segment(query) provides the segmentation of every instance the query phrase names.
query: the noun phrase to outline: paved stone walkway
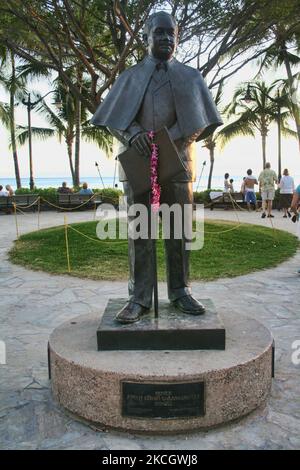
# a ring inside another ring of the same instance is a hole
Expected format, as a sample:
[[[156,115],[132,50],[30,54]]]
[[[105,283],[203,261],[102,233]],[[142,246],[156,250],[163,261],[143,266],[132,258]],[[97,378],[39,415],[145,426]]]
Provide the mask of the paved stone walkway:
[[[300,366],[294,366],[291,360],[293,340],[300,340],[300,277],[295,274],[300,265],[300,253],[277,268],[235,278],[194,284],[194,293],[199,297],[212,297],[218,309],[225,315],[233,310],[241,315],[252,316],[267,326],[273,333],[276,343],[276,375],[268,405],[237,422],[210,431],[176,436],[151,436],[96,430],[76,420],[58,407],[52,400],[47,373],[46,345],[50,332],[61,323],[77,315],[97,311],[102,312],[108,299],[127,295],[126,282],[98,282],[63,276],[51,276],[45,273],[30,271],[11,264],[7,259],[7,252],[16,236],[14,218],[0,213],[0,315],[1,321],[0,340],[5,341],[7,349],[7,365],[0,365],[0,448],[5,449],[148,449],[170,449],[174,450],[197,449],[300,449]],[[36,230],[37,216],[33,214],[19,215],[20,233]],[[60,225],[63,221],[63,213],[45,212],[41,214],[41,227]],[[206,211],[207,218],[234,220],[235,216],[231,211]],[[243,213],[239,213],[240,220],[247,222],[268,225],[270,220],[261,220],[258,214]],[[274,223],[277,228],[295,231],[296,226],[276,213]],[[69,222],[92,219],[92,212],[68,213]],[[162,282],[159,287],[160,295],[166,297],[166,286]]]

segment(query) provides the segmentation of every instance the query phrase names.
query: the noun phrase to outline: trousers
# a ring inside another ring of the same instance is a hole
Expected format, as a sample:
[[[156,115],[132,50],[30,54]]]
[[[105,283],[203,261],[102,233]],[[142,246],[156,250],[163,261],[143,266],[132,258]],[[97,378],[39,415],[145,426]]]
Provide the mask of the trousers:
[[[183,220],[184,209],[184,205],[193,203],[193,193],[192,182],[170,182],[161,189],[161,204],[165,204],[171,206],[176,203],[180,206],[182,215],[180,220],[176,220],[176,223],[181,225],[182,238],[177,240],[174,235],[175,219],[176,215],[171,218],[170,229],[170,238],[164,240],[165,248],[166,271],[168,290],[168,297],[172,301],[190,294],[191,290],[189,284],[189,250],[186,250],[186,242],[191,240],[185,235],[184,224],[192,224],[192,220]],[[129,300],[148,308],[152,306],[153,284],[154,275],[152,250],[153,246],[151,238],[143,239],[142,238],[134,239],[129,237],[128,242],[129,270],[130,271],[128,284]],[[147,209],[149,216],[150,206],[149,193],[137,196],[135,196],[128,181],[123,182],[124,188],[124,193],[127,200],[127,210],[134,204],[143,204]],[[135,218],[133,215],[128,215],[128,224],[132,223]],[[187,217],[192,217],[192,211],[188,211]]]

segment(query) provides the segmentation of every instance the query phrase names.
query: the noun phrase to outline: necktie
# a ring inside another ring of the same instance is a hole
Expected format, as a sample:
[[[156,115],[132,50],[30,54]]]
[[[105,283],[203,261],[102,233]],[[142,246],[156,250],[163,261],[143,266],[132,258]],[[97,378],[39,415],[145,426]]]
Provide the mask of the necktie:
[[[158,64],[157,62],[156,68],[158,71],[162,69],[163,70],[166,72],[167,70],[167,63],[165,62],[159,62]]]

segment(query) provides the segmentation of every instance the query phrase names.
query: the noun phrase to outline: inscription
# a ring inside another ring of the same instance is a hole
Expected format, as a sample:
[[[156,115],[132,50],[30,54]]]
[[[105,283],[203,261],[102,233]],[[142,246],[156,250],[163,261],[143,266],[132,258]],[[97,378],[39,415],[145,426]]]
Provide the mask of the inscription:
[[[148,383],[122,382],[122,406],[123,416],[142,418],[179,418],[203,416],[205,414],[204,391],[204,382],[190,383],[163,384],[159,383]]]

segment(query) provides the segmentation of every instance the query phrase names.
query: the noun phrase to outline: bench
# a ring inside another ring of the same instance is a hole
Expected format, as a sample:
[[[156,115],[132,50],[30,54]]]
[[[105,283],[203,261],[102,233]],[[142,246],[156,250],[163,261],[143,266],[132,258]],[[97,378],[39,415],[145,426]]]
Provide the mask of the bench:
[[[93,208],[97,208],[102,203],[102,199],[100,194],[95,194],[91,200],[92,195],[82,195],[77,193],[73,194],[74,193],[67,194],[61,193],[63,194],[58,194],[58,198],[57,205],[64,208],[72,208],[83,205],[78,209]]]
[[[18,195],[10,196],[0,196],[0,210],[3,210],[7,212],[11,212],[15,203],[20,210],[25,210],[28,206],[32,206],[30,207],[34,212],[38,204],[38,197],[40,197],[36,194],[16,194]]]
[[[210,206],[210,210],[212,210],[216,207],[224,208],[225,209],[232,208],[234,207],[238,209],[237,204],[242,207],[247,207],[247,205],[245,201],[244,202],[243,194],[240,192],[236,192],[232,193],[225,193],[221,194],[218,198],[211,200]],[[235,205],[233,201],[237,202],[236,203]]]

